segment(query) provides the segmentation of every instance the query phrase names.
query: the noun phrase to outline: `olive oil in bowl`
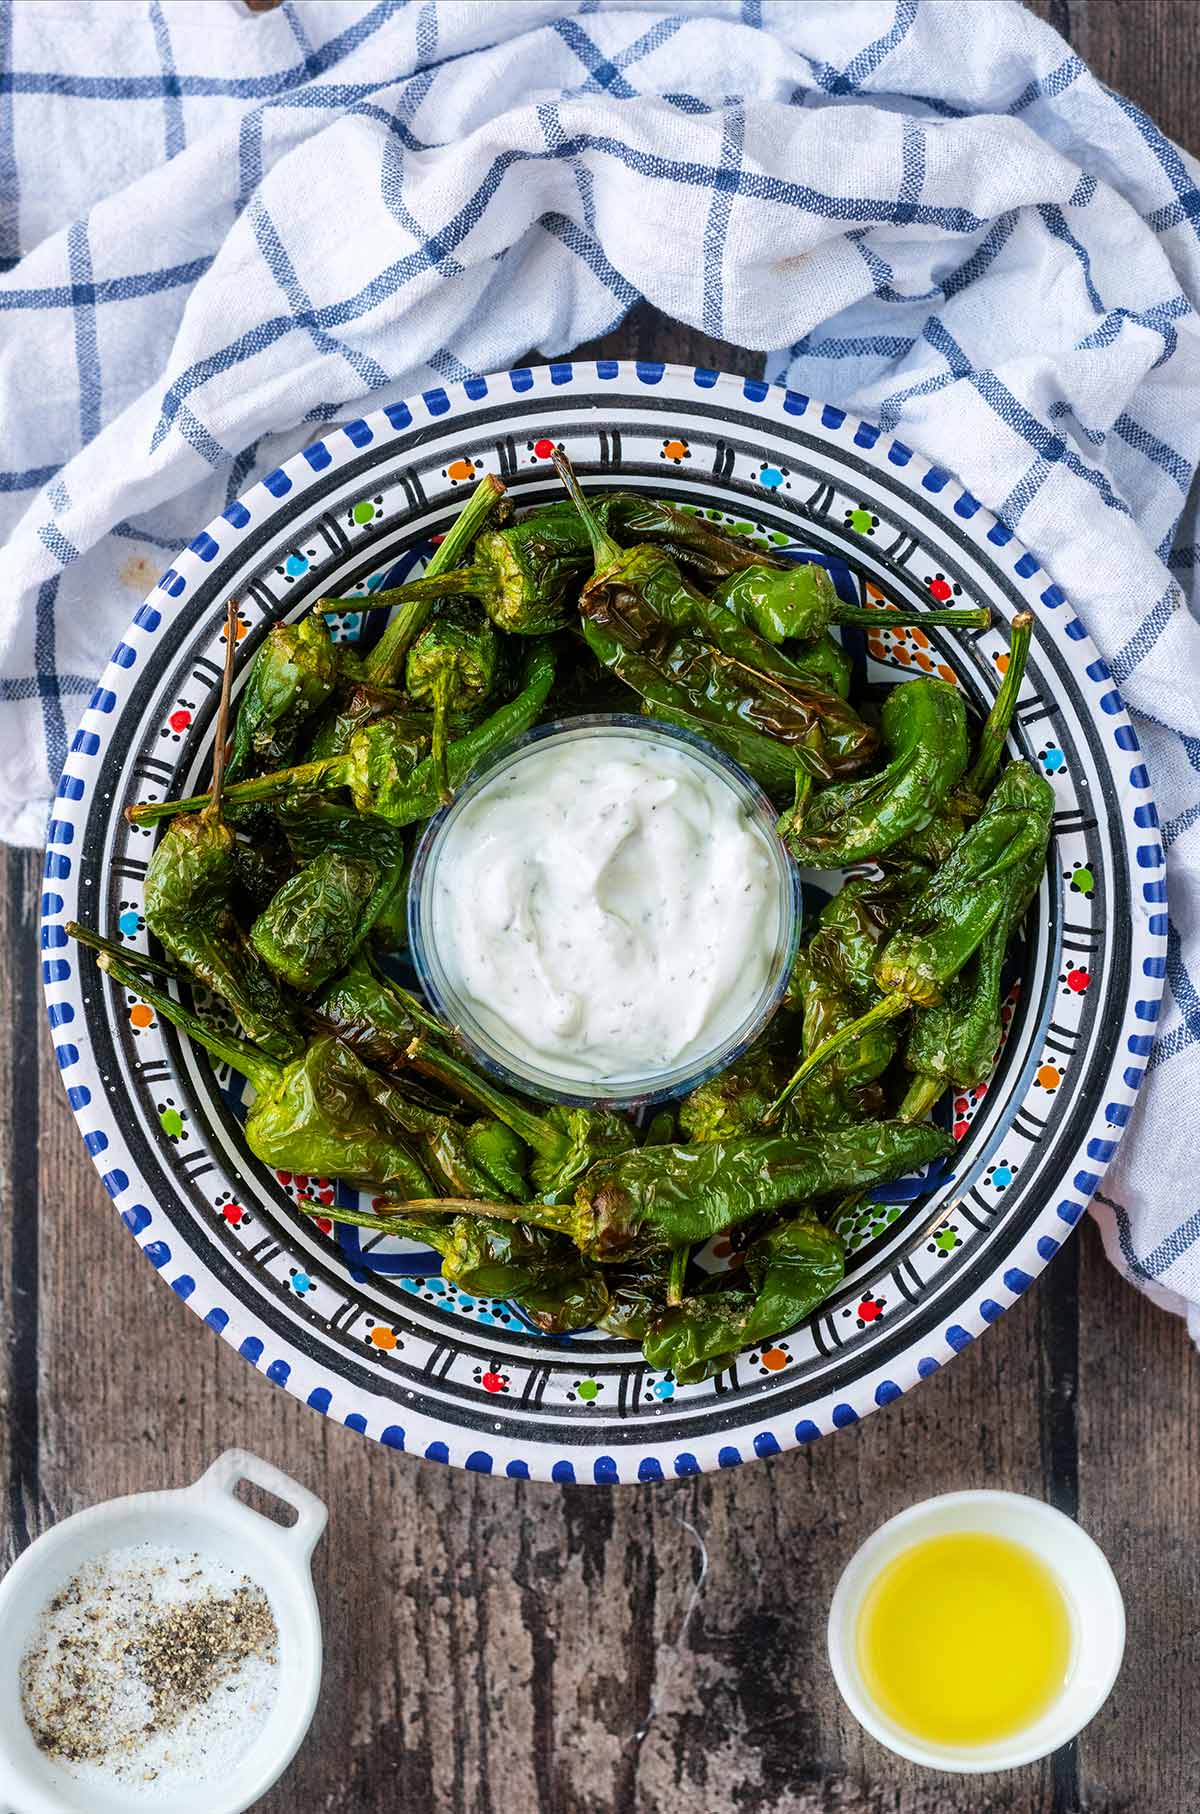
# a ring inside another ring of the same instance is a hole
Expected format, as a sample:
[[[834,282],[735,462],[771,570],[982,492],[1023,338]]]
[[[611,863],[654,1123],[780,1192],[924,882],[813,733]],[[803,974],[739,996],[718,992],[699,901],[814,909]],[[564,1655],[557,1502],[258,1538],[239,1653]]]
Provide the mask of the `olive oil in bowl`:
[[[936,1497],[911,1506],[874,1531],[850,1558],[834,1593],[828,1624],[829,1659],[837,1685],[854,1718],[882,1745],[929,1768],[963,1774],[1008,1769],[1045,1756],[1075,1735],[1103,1705],[1120,1670],[1126,1623],[1120,1590],[1104,1554],[1076,1523],[1044,1502],[1007,1492],[973,1490]]]
[[[858,1664],[865,1687],[884,1715],[903,1730],[934,1746],[956,1748],[991,1744],[1035,1725],[1061,1694],[1067,1681],[1072,1649],[1071,1615],[1062,1590],[1047,1564],[1017,1541],[985,1531],[959,1531],[930,1536],[896,1555],[876,1576],[863,1599],[857,1630]]]

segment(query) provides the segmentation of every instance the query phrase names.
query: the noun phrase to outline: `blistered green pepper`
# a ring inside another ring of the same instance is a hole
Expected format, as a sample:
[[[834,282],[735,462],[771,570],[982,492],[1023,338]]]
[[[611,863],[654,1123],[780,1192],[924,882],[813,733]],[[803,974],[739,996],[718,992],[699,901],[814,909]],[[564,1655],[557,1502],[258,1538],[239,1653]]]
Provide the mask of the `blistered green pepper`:
[[[496,627],[510,634],[543,635],[565,626],[573,612],[575,593],[591,568],[590,541],[575,511],[537,511],[503,528],[484,531],[475,541],[470,565],[435,574],[429,570],[413,582],[363,601],[366,606],[401,606],[459,595],[476,599]],[[332,601],[322,601],[325,610]]]
[[[919,1118],[948,1088],[969,1089],[987,1081],[994,1069],[1002,1038],[1002,974],[1007,947],[1036,893],[1044,871],[1045,851],[1041,845],[1032,849],[1023,867],[1015,868],[1006,904],[968,965],[945,985],[942,1002],[915,1012],[903,1060],[915,1078],[898,1112],[907,1118]]]
[[[325,623],[320,618],[306,617],[295,623],[274,623],[254,657],[239,705],[226,776],[231,782],[248,775],[282,767],[292,759],[304,729],[333,694],[339,678],[339,656]]]
[[[249,945],[231,905],[240,880],[235,836],[222,820],[205,813],[173,824],[155,849],[146,874],[144,908],[147,925],[171,957],[193,977],[230,1006],[244,1032],[278,1058],[297,1053],[302,1043],[292,1014],[275,981]]]
[[[973,760],[960,782],[955,786],[929,824],[906,841],[906,852],[935,868],[945,861],[969,824],[977,818],[998,769],[1012,721],[1029,654],[1034,617],[1028,612],[1018,614],[1012,619],[1007,667],[979,736]]]
[[[814,685],[832,692],[844,700],[849,698],[852,676],[852,664],[850,656],[840,642],[828,632],[810,644],[795,646],[789,651],[790,659],[800,676]]]
[[[573,1204],[478,1205],[456,1201],[455,1210],[508,1217],[567,1234],[586,1257],[604,1264],[626,1262],[648,1254],[695,1246],[761,1213],[791,1203],[891,1179],[951,1150],[953,1142],[930,1124],[915,1126],[881,1122],[825,1129],[804,1137],[757,1137],[703,1145],[636,1148],[593,1165],[576,1186]],[[421,1208],[440,1208],[435,1200]]]
[[[788,659],[690,587],[668,554],[648,544],[623,549],[608,534],[578,486],[567,460],[556,454],[554,463],[592,537],[596,570],[579,597],[588,645],[606,666],[634,685],[636,671],[621,657],[632,653],[655,669],[679,691],[683,708],[710,722],[768,733],[801,753],[806,767],[823,778],[860,767],[877,744],[875,734],[842,699],[797,676]]]
[[[404,1063],[409,1046],[419,1033],[430,1033],[436,1038],[449,1038],[449,1030],[412,994],[382,975],[366,953],[359,952],[344,972],[311,997],[306,1005],[312,1018],[353,1048],[367,1064],[385,1069],[397,1069]]]
[[[682,1136],[690,1142],[704,1143],[729,1139],[753,1132],[776,1094],[782,1080],[777,1061],[772,1053],[760,1047],[695,1088],[679,1105],[679,1123]]]
[[[282,982],[304,994],[320,987],[343,968],[370,928],[363,923],[380,880],[380,866],[366,858],[346,856],[335,850],[325,850],[287,880],[253,924],[249,942],[267,968]]]
[[[409,770],[397,758],[395,740],[383,719],[357,732],[347,753],[239,783],[227,792],[240,803],[282,800],[292,806],[308,795],[349,788],[357,811],[377,814],[396,827],[430,817],[440,805],[438,779],[431,757],[425,757]],[[535,725],[548,697],[554,678],[554,655],[546,643],[536,643],[526,663],[521,691],[474,729],[452,743],[446,755],[450,786],[457,787],[480,761]],[[207,794],[171,802],[148,803],[127,809],[130,822],[144,825],[175,814],[200,812],[210,801]]]
[[[812,642],[836,623],[878,628],[880,623],[934,625],[960,629],[986,629],[991,621],[988,607],[957,609],[914,609],[909,613],[847,604],[839,597],[831,574],[822,564],[814,561],[779,566],[751,565],[725,581],[714,591],[714,602],[725,607],[774,645],[789,640]]]
[[[361,659],[361,678],[369,687],[390,687],[402,671],[407,652],[429,617],[434,595],[429,590],[417,596],[407,595],[405,587],[356,597],[321,597],[314,607],[314,614],[359,612],[382,605],[397,606],[374,647]],[[422,578],[433,581],[466,560],[477,537],[496,515],[505,499],[504,485],[493,474],[484,475],[458,516],[429,559]]]
[[[844,1278],[844,1249],[839,1237],[810,1214],[799,1214],[775,1225],[747,1247],[741,1274],[661,1312],[651,1320],[643,1338],[643,1351],[649,1367],[671,1371],[679,1384],[697,1381],[728,1366],[740,1350],[792,1329],[832,1293]]]
[[[432,761],[442,804],[449,804],[453,797],[447,766],[447,717],[450,711],[483,701],[491,690],[496,675],[497,646],[495,633],[488,622],[455,601],[447,601],[409,648],[406,666],[406,685],[413,700],[430,702],[433,710]]]
[[[415,1039],[408,1048],[407,1061],[421,1075],[431,1079],[508,1126],[534,1153],[529,1173],[535,1190],[548,1198],[560,1197],[598,1160],[628,1150],[635,1142],[635,1129],[625,1117],[608,1111],[554,1104],[539,1116],[426,1034]]]
[[[926,1008],[943,1002],[948,984],[960,973],[993,928],[1024,897],[1044,865],[1055,801],[1051,786],[1024,762],[1014,762],[1005,769],[976,823],[968,827],[947,860],[912,900],[899,924],[882,945],[872,971],[881,997],[866,1012],[833,1034],[804,1059],[764,1117],[765,1126],[776,1121],[792,1095],[841,1051],[875,1028],[917,1007]]]
[[[145,977],[123,957],[101,947],[96,962],[117,983],[134,992],[223,1063],[250,1079],[256,1093],[243,1125],[246,1142],[253,1155],[270,1168],[316,1177],[335,1177],[364,1188],[384,1188],[425,1200],[432,1194],[432,1181],[401,1132],[409,1109],[397,1087],[374,1073],[343,1043],[328,1035],[311,1040],[299,1057],[281,1064],[256,1045],[216,1031]],[[72,935],[95,947],[97,939],[75,927]]]
[[[876,981],[883,992],[898,991],[918,1005],[927,1006],[940,1001],[947,982],[958,973],[994,924],[1011,909],[1013,900],[1028,891],[1031,866],[1044,866],[1054,807],[1054,793],[1048,782],[1024,762],[1013,762],[1004,770],[980,816],[910,906],[900,924],[884,944],[875,967]]]
[[[835,868],[878,857],[928,825],[966,769],[968,753],[965,712],[957,689],[939,679],[922,677],[890,689],[882,709],[881,726],[888,762],[880,772],[836,783],[812,795],[799,813],[785,814],[779,828],[796,862],[808,868]]]
[[[300,1203],[304,1212],[431,1246],[441,1257],[441,1276],[474,1297],[514,1300],[543,1333],[566,1333],[595,1324],[608,1308],[609,1295],[603,1272],[585,1263],[571,1244],[551,1232],[516,1223],[457,1216],[450,1220],[423,1219],[392,1212],[384,1204],[377,1215],[320,1203]]]
[[[244,883],[237,840],[222,816],[228,706],[235,642],[235,617],[232,605],[227,613],[225,669],[214,746],[214,786],[202,812],[192,819],[172,825],[154,850],[145,877],[144,910],[147,925],[174,961],[230,1006],[243,1030],[276,1057],[292,1057],[303,1044],[296,1023],[275,981],[250,946],[236,916],[233,903]]]
[[[598,1328],[617,1339],[640,1343],[654,1318],[666,1307],[669,1256],[665,1254],[646,1255],[637,1265],[604,1267],[603,1273],[609,1292],[609,1305],[597,1321]]]

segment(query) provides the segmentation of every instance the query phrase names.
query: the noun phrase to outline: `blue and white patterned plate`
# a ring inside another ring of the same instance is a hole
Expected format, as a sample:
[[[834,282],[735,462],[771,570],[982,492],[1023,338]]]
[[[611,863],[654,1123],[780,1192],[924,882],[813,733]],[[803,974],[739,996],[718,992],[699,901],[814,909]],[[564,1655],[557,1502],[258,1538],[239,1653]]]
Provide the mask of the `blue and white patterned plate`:
[[[333,429],[226,509],[166,571],[116,650],[72,745],[49,833],[42,938],[49,1015],[63,1078],[88,1148],[128,1229],[168,1284],[255,1367],[320,1411],[395,1447],[481,1471],[562,1481],[646,1481],[739,1464],[849,1424],[943,1366],[1025,1289],[1079,1219],[1119,1141],[1145,1068],[1162,985],[1166,927],[1164,865],[1150,783],[1117,691],[1069,602],[1027,551],[949,476],[869,424],[791,392],[705,370],[600,361],[478,378]],[[588,485],[630,486],[715,510],[737,528],[825,560],[849,598],[870,594],[874,580],[905,601],[987,601],[1002,628],[971,639],[884,629],[856,654],[866,669],[943,672],[984,709],[998,685],[1011,615],[1032,607],[1038,628],[1013,732],[1016,748],[1052,780],[1057,799],[1051,858],[1013,987],[1006,1050],[992,1086],[952,1102],[956,1158],[936,1175],[898,1186],[863,1214],[845,1287],[799,1330],[749,1352],[717,1379],[685,1389],[646,1367],[637,1348],[587,1334],[553,1342],[532,1332],[512,1305],[471,1299],[443,1283],[428,1255],[345,1228],[321,1230],[294,1209],[296,1190],[333,1193],[327,1182],[276,1177],[252,1161],[239,1137],[240,1088],[69,945],[64,926],[73,917],[143,948],[142,887],[154,833],[130,829],[121,813],[127,803],[193,790],[209,759],[227,595],[243,601],[240,677],[271,621],[300,614],[317,593],[369,588],[414,569],[482,472],[498,472],[521,505],[559,494],[548,455],[562,445]]]

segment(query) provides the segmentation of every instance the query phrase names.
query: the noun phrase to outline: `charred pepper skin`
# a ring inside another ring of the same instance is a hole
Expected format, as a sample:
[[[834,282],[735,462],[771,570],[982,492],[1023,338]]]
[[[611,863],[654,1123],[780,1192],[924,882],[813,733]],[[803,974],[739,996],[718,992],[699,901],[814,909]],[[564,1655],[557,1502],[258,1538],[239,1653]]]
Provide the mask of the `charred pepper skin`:
[[[144,912],[148,927],[173,960],[232,1009],[243,1032],[275,1057],[294,1057],[303,1044],[297,1023],[275,979],[250,946],[232,908],[240,882],[236,836],[221,818],[207,812],[172,824],[155,849],[145,877]]]
[[[713,602],[729,610],[769,642],[777,644],[792,640],[811,643],[836,623],[878,627],[881,623],[933,625],[977,631],[989,626],[991,613],[986,607],[942,610],[921,608],[905,613],[894,607],[884,608],[846,604],[839,596],[831,574],[819,561],[792,562],[783,567],[759,564],[747,567],[716,589]]]
[[[235,803],[276,801],[293,810],[308,796],[349,788],[357,812],[376,814],[394,826],[404,826],[431,817],[441,804],[438,776],[430,755],[411,765],[397,753],[395,737],[383,720],[356,733],[347,753],[236,784],[226,794]],[[471,731],[449,744],[447,766],[451,787],[458,787],[477,764],[536,724],[554,683],[554,653],[547,643],[535,643],[525,664],[521,690]],[[209,795],[197,795],[178,801],[140,805],[127,810],[127,817],[135,824],[152,823],[173,815],[200,812],[209,804]]]
[[[914,901],[897,928],[884,945],[875,967],[875,979],[882,993],[900,993],[919,1006],[932,1006],[942,1000],[947,983],[958,974],[999,918],[1011,910],[1013,899],[1025,893],[1031,868],[1040,874],[1048,845],[1054,806],[1053,788],[1025,762],[1013,762],[1005,769],[982,813]]]
[[[477,705],[487,698],[495,682],[498,652],[495,633],[490,624],[457,601],[448,601],[416,639],[408,652],[405,681],[411,698],[431,703],[433,711],[432,758],[441,804],[449,804],[453,797],[447,766],[447,718],[451,710]]]
[[[384,1205],[374,1214],[302,1201],[299,1207],[307,1213],[428,1245],[440,1255],[442,1277],[474,1296],[514,1300],[542,1333],[563,1334],[594,1325],[605,1315],[611,1301],[604,1275],[598,1268],[588,1266],[567,1241],[551,1232],[514,1223],[458,1215],[450,1220],[421,1219]]]
[[[255,655],[239,703],[235,730],[226,772],[230,783],[249,775],[282,767],[292,760],[305,729],[332,696],[342,674],[352,665],[345,651],[340,659],[327,626],[320,618],[305,617],[297,623],[275,623]]]
[[[397,1087],[370,1070],[348,1047],[329,1035],[312,1039],[296,1058],[281,1062],[250,1042],[216,1031],[123,958],[78,927],[71,934],[98,949],[97,963],[118,985],[134,991],[162,1016],[252,1083],[256,1092],[242,1130],[251,1153],[268,1167],[316,1177],[338,1177],[363,1188],[393,1190],[426,1199],[432,1191],[431,1179],[403,1135],[409,1109]]]
[[[576,1186],[573,1204],[478,1205],[457,1201],[452,1207],[465,1213],[498,1214],[567,1234],[586,1257],[600,1264],[622,1264],[701,1243],[766,1211],[890,1179],[951,1151],[954,1143],[935,1126],[880,1122],[828,1128],[804,1137],[763,1136],[691,1146],[642,1147],[593,1165]]]
[[[888,760],[882,771],[825,787],[811,797],[799,814],[785,814],[778,827],[797,863],[810,868],[837,868],[881,856],[930,823],[966,770],[968,755],[966,716],[958,690],[939,679],[922,677],[892,688],[885,700],[880,723]]]
[[[632,654],[675,689],[670,702],[715,725],[768,735],[795,750],[798,763],[823,779],[861,767],[876,747],[876,735],[837,694],[814,686],[769,644],[687,584],[671,556],[649,544],[622,549],[606,531],[580,490],[566,458],[556,453],[554,463],[592,537],[595,570],[580,594],[579,604],[589,645],[603,664],[631,683],[643,669],[621,658]]]
[[[250,944],[263,963],[281,983],[302,994],[318,989],[344,968],[361,937],[361,922],[380,880],[379,865],[366,858],[347,856],[336,850],[323,851],[287,880],[250,928]]]
[[[946,862],[915,896],[896,928],[882,945],[872,970],[880,996],[861,1016],[826,1039],[793,1073],[763,1119],[765,1128],[774,1125],[793,1094],[830,1063],[840,1050],[879,1025],[908,1013],[913,1008],[932,1008],[943,1002],[948,988],[1000,920],[1034,887],[1043,869],[1051,831],[1054,802],[1053,788],[1023,761],[1006,767],[979,819],[968,828]]]
[[[793,1328],[835,1291],[844,1278],[845,1250],[837,1234],[806,1212],[780,1222],[746,1248],[741,1275],[733,1275],[736,1283],[709,1290],[666,1308],[650,1320],[643,1338],[643,1352],[650,1367],[671,1371],[680,1385],[700,1380],[726,1368],[741,1350]]]
[[[419,1072],[510,1128],[531,1150],[530,1178],[534,1189],[551,1202],[562,1197],[595,1162],[630,1149],[637,1139],[633,1125],[626,1117],[606,1110],[552,1105],[539,1115],[475,1070],[458,1053],[448,1050],[443,1043],[424,1034],[409,1045],[406,1062]]]

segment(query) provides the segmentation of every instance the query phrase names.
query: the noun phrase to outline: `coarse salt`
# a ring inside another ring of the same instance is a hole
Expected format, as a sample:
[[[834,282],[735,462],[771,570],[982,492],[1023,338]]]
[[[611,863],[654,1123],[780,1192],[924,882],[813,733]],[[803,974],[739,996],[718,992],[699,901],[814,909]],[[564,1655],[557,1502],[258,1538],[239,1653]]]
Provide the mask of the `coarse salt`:
[[[264,1590],[248,1577],[203,1554],[144,1543],[106,1552],[81,1568],[44,1607],[20,1665],[23,1715],[39,1747],[74,1779],[99,1785],[121,1784],[145,1801],[231,1773],[262,1731],[278,1693],[278,1630]]]

